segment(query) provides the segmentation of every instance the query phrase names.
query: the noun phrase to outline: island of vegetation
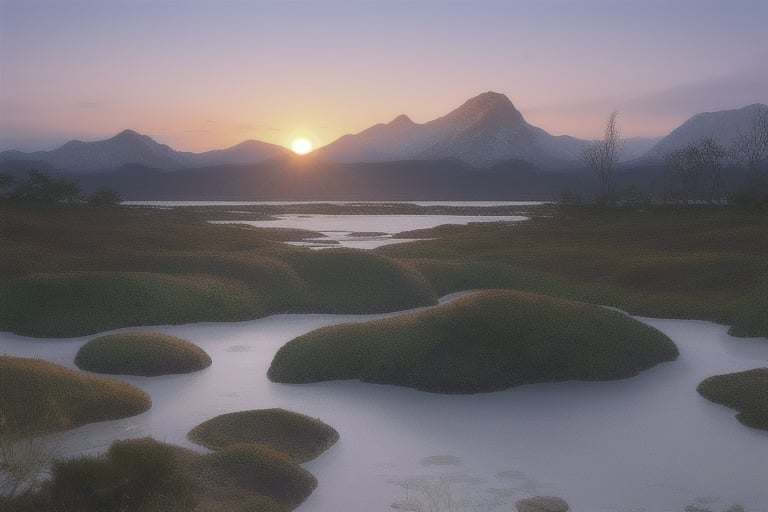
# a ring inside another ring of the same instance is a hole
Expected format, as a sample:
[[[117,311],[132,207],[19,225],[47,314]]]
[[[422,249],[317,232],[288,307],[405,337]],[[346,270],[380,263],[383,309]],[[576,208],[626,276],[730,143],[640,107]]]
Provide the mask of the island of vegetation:
[[[277,352],[268,372],[269,379],[277,382],[302,383],[342,379],[358,379],[368,382],[399,385],[439,393],[473,393],[499,390],[523,384],[572,380],[600,380],[626,378],[662,362],[676,359],[678,352],[674,344],[663,334],[623,314],[595,306],[535,294],[504,290],[493,290],[473,294],[435,308],[386,319],[325,327],[292,340]]]
[[[253,445],[236,445],[214,453],[202,454],[147,438],[115,441],[103,456],[53,461],[50,479],[26,492],[12,496],[0,496],[0,509],[21,512],[203,512],[217,511],[238,512],[290,512],[308,496],[317,485],[316,479],[287,456],[263,446]]]
[[[247,443],[253,443],[263,445],[287,455],[299,463],[306,462],[315,458],[333,445],[339,438],[338,432],[330,426],[315,418],[278,408],[236,412],[217,416],[195,427],[189,432],[188,437],[192,442],[214,450]]]
[[[751,370],[728,374],[712,376],[702,381],[697,387],[698,393],[713,402],[726,406],[739,412],[736,416],[737,420],[747,426],[754,428],[768,431],[768,368],[758,368]]]
[[[74,363],[81,369],[98,373],[149,376],[196,372],[210,366],[212,361],[208,354],[197,346],[185,340],[164,334],[135,332],[115,334],[98,337],[85,344],[78,352]]]
[[[148,395],[139,389],[127,383],[102,377],[87,375],[44,360],[0,356],[0,433],[0,437],[20,434],[26,437],[70,429],[90,423],[129,417],[144,412],[152,406]]]

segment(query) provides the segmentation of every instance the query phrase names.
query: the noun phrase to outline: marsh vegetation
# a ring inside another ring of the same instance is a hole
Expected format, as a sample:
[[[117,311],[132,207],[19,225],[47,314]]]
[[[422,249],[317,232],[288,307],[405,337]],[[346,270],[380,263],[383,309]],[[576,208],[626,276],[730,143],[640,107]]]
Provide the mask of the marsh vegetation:
[[[190,440],[209,449],[218,450],[239,444],[259,444],[284,453],[298,462],[306,462],[314,459],[334,444],[339,438],[338,432],[328,425],[317,419],[282,409],[268,409],[236,412],[217,416],[193,428],[187,436]]]
[[[592,503],[589,482],[573,477],[573,468],[545,468],[536,462],[554,455],[547,450],[579,452],[581,438],[611,444],[611,452],[624,452],[624,442],[594,422],[620,422],[619,417],[603,418],[607,400],[628,422],[618,429],[633,431],[633,420],[687,407],[694,385],[709,374],[686,375],[684,384],[671,378],[691,363],[691,353],[706,352],[709,359],[730,361],[719,373],[745,368],[712,349],[712,342],[686,340],[686,365],[671,363],[635,385],[584,383],[506,391],[476,402],[478,397],[444,396],[418,400],[403,389],[361,389],[341,383],[304,387],[261,383],[271,357],[291,339],[326,324],[366,320],[358,317],[275,317],[249,324],[175,325],[205,321],[251,320],[277,313],[381,313],[437,304],[437,296],[469,289],[493,289],[432,310],[327,330],[336,333],[359,331],[380,341],[380,347],[363,341],[354,348],[368,366],[352,378],[461,392],[487,391],[521,383],[580,378],[614,378],[635,373],[677,355],[661,337],[643,347],[607,343],[608,339],[657,338],[628,317],[593,305],[615,306],[639,315],[712,320],[731,325],[731,334],[766,335],[767,243],[764,212],[722,208],[616,210],[609,215],[586,208],[555,210],[545,206],[527,223],[440,227],[399,236],[428,239],[366,252],[338,248],[319,252],[284,244],[314,235],[305,231],[209,225],[204,221],[241,215],[226,209],[97,208],[81,205],[34,205],[0,200],[3,249],[0,253],[0,330],[46,337],[89,335],[109,329],[135,327],[192,340],[219,362],[205,372],[182,377],[188,397],[174,392],[177,377],[136,380],[164,405],[158,410],[120,428],[135,428],[189,447],[167,424],[185,433],[192,427],[177,419],[188,413],[207,418],[219,413],[222,400],[236,400],[246,408],[302,405],[311,416],[329,415],[358,459],[377,464],[391,453],[400,463],[413,453],[417,460],[446,452],[445,447],[413,426],[439,432],[468,461],[489,442],[504,447],[490,465],[507,464],[512,451],[534,471],[585,488],[568,495],[569,503]],[[258,466],[294,486],[295,496],[307,496],[315,484],[298,466],[279,463],[287,455],[235,443],[206,459],[173,447],[184,468],[193,469],[198,507],[287,511],[302,499],[263,489],[231,472],[235,460],[248,475]],[[370,476],[346,474],[322,458],[309,464],[311,472],[322,471],[333,490],[318,489],[311,498],[321,504],[345,503],[332,497],[353,476],[371,487]],[[511,372],[513,384],[494,377],[476,378],[488,362],[501,367],[506,352],[542,362],[538,376]],[[658,440],[669,434],[644,424],[649,433],[635,433],[658,448],[645,455],[631,452],[632,468],[647,468],[672,447]],[[505,336],[514,340],[549,340],[541,354],[500,350]],[[68,353],[71,362],[84,339],[35,344],[40,353]],[[568,355],[587,331],[601,333],[590,350]],[[318,358],[347,353],[352,344],[337,339]],[[548,426],[527,427],[547,403]],[[736,498],[755,486],[748,480],[731,485]],[[680,455],[697,467],[706,467],[697,451]],[[602,478],[635,480],[646,473],[632,471]],[[335,371],[356,358],[342,356],[325,366]],[[444,358],[435,364],[420,350],[430,346]],[[100,474],[122,474],[99,464],[113,464],[108,457],[95,464]],[[510,436],[529,440],[531,446],[504,446]],[[645,393],[668,397],[663,403],[645,404]],[[403,335],[395,339],[382,336],[383,325]],[[729,439],[722,450],[743,448],[739,440]],[[663,473],[671,481],[685,481],[685,476]],[[723,344],[741,346],[723,333]],[[230,372],[248,381],[228,381]],[[354,430],[362,421],[372,432]],[[381,453],[370,446],[372,441],[382,444]],[[709,474],[700,481],[723,481]],[[406,361],[390,371],[398,357]],[[555,428],[567,424],[575,433]]]
[[[277,382],[300,383],[347,379],[412,387],[428,391],[447,393],[469,393],[493,391],[525,384],[571,380],[605,380],[629,377],[660,362],[674,360],[678,354],[676,346],[661,333],[619,313],[594,306],[530,293],[499,290],[477,293],[429,310],[375,321],[326,327],[292,340],[278,351],[268,372],[269,378]]]
[[[132,375],[153,376],[192,372],[201,370],[211,365],[211,357],[196,345],[182,339],[157,333],[121,333],[97,337],[80,348],[75,358],[75,364],[81,369],[98,373]]]
[[[757,429],[768,430],[768,368],[759,368],[751,370],[723,375],[717,375],[709,377],[700,383],[696,391],[709,400],[738,411],[736,417],[742,424]]]

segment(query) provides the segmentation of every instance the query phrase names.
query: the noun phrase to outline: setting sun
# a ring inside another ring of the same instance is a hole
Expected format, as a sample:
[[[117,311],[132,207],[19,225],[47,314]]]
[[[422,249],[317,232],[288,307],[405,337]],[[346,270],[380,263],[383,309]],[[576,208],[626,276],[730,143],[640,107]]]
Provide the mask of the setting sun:
[[[309,153],[313,148],[312,142],[306,138],[298,138],[293,141],[291,145],[291,150],[298,154],[303,155]]]

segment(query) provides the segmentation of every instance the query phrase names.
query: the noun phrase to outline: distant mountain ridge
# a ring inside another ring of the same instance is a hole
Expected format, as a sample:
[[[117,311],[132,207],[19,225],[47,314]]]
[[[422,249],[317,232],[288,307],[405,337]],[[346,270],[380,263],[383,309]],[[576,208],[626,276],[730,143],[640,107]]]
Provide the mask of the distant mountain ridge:
[[[538,166],[548,168],[561,166],[578,161],[584,141],[568,136],[554,136],[526,122],[522,115],[505,95],[489,91],[468,100],[462,105],[444,116],[423,124],[416,124],[403,114],[387,124],[378,124],[355,135],[346,135],[317,151],[318,155],[327,160],[343,163],[409,160],[427,160],[455,158],[475,167],[487,168],[502,162],[512,160],[523,160]]]
[[[94,142],[71,141],[54,150],[27,153],[14,150],[0,152],[0,162],[19,161],[42,162],[55,169],[84,173],[89,173],[113,170],[129,164],[135,164],[147,167],[168,170],[215,165],[230,165],[256,163],[288,154],[289,150],[280,146],[258,141],[247,141],[227,149],[198,153],[176,151],[167,145],[158,143],[149,136],[140,134],[132,130],[125,130],[108,139]]]
[[[457,161],[471,169],[488,170],[503,164],[521,163],[545,170],[576,169],[583,167],[580,154],[587,141],[564,135],[556,136],[528,123],[505,94],[489,91],[473,97],[444,116],[422,124],[415,123],[407,115],[400,115],[388,123],[377,124],[359,133],[346,135],[311,153],[316,162],[323,161],[336,164]],[[172,170],[261,164],[269,161],[284,160],[294,154],[282,146],[255,140],[248,140],[229,148],[198,153],[177,151],[133,130],[125,130],[111,138],[93,142],[71,141],[51,151],[24,152],[13,150],[0,152],[0,166],[5,170],[19,170],[33,166],[41,169],[83,173],[109,172],[130,165],[151,169]],[[636,138],[622,141],[621,161],[660,163],[667,152],[706,136],[714,137],[727,148],[738,134],[747,131],[755,113],[768,109],[766,105],[758,103],[738,109],[696,114],[661,140]]]
[[[725,147],[729,147],[740,134],[748,132],[755,116],[761,112],[768,110],[768,105],[757,103],[737,109],[700,113],[693,116],[654,145],[642,158],[652,160],[661,160],[670,151],[688,144],[697,142],[703,137],[712,137]]]

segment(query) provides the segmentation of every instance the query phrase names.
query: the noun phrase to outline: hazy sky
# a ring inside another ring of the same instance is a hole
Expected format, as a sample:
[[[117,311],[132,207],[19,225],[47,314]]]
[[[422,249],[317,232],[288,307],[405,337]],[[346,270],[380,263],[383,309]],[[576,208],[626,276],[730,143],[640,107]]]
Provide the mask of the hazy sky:
[[[418,123],[441,116],[474,95],[489,90],[505,93],[531,123],[553,133],[590,138],[598,135],[610,110],[619,109],[619,123],[624,136],[664,135],[694,113],[768,101],[768,0],[69,0],[0,0],[0,148],[49,149],[70,139],[97,140],[131,127],[177,149],[199,151],[230,146],[249,138],[287,145],[298,136],[307,136],[318,146],[405,113]]]

